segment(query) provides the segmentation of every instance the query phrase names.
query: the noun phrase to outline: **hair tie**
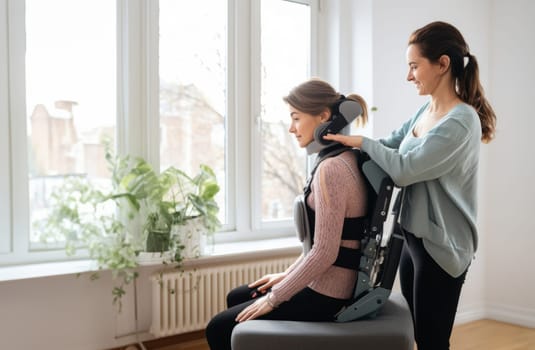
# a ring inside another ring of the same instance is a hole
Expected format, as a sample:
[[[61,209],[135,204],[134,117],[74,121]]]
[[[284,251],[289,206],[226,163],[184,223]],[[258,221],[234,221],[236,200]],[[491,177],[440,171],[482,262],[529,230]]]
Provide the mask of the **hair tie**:
[[[469,54],[471,53],[467,53],[463,58],[463,68],[467,68],[466,67],[468,64],[470,60],[471,55]]]

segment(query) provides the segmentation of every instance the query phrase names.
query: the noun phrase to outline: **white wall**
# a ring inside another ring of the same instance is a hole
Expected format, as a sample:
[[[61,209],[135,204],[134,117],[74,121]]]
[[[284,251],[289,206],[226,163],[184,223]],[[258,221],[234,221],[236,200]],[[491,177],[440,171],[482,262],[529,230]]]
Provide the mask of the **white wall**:
[[[138,336],[132,335],[136,330],[134,311],[134,291],[132,285],[127,288],[127,294],[123,301],[123,312],[119,315],[112,303],[112,287],[115,285],[110,272],[102,272],[98,281],[90,281],[88,272],[78,276],[74,274],[39,278],[0,282],[0,336],[2,349],[22,349],[61,350],[65,349],[88,350],[107,349],[151,338],[147,331],[150,327],[151,311],[151,294],[149,277],[154,268],[141,268],[137,291],[138,297],[138,321],[137,329],[143,331]]]
[[[485,192],[483,204],[484,220],[484,233],[486,237],[486,287],[485,299],[490,317],[513,321],[517,321],[535,328],[535,255],[533,251],[535,244],[535,205],[532,201],[535,197],[535,188],[532,182],[535,178],[535,158],[533,149],[535,126],[534,104],[535,100],[535,68],[534,64],[535,52],[535,3],[529,0],[501,1],[495,0],[493,4],[491,25],[489,34],[493,43],[491,47],[490,82],[489,88],[492,100],[498,116],[497,139],[486,147]]]
[[[345,79],[338,80],[344,89],[365,89],[366,98],[379,109],[374,115],[374,133],[376,137],[384,136],[414,112],[423,99],[416,95],[413,87],[405,81],[406,68],[405,57],[406,40],[411,31],[431,20],[442,19],[455,24],[463,33],[480,62],[482,80],[498,116],[498,133],[496,141],[483,147],[480,192],[480,217],[479,221],[481,245],[464,288],[458,315],[459,322],[488,317],[535,327],[535,280],[532,268],[535,264],[535,255],[531,251],[535,244],[535,223],[532,219],[535,193],[531,179],[535,179],[535,161],[530,148],[535,128],[535,119],[531,102],[535,101],[535,70],[532,61],[535,56],[534,24],[535,6],[530,0],[452,0],[447,2],[436,0],[407,0],[402,2],[383,0],[328,0],[338,6],[348,6],[353,11],[365,11],[372,15],[372,22],[341,26],[342,30],[362,26],[372,38],[349,38],[361,48],[372,46],[372,55],[354,50],[345,51],[355,63],[360,53],[369,58],[350,73],[357,79],[367,68],[372,70],[373,83],[366,85],[352,84]],[[13,349],[104,349],[136,341],[136,336],[115,337],[135,330],[132,302],[133,290],[129,290],[124,312],[118,319],[111,306],[112,279],[109,273],[104,273],[100,281],[91,282],[84,276],[68,275],[0,283],[0,337],[3,347]],[[150,325],[150,287],[147,280],[154,269],[146,268],[141,271],[138,293],[138,329],[147,331]],[[337,74],[336,70],[347,64],[342,62],[330,70],[330,74]],[[324,10],[330,11],[324,1]],[[357,12],[356,18],[366,12]],[[139,338],[148,338],[144,332]]]

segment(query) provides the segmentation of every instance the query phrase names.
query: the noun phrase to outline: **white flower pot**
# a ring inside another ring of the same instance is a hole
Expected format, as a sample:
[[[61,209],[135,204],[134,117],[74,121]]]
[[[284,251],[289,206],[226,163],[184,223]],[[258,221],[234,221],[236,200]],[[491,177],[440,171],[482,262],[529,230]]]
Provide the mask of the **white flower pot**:
[[[203,254],[206,244],[205,228],[202,221],[202,218],[195,218],[187,220],[182,224],[173,225],[171,233],[174,237],[178,236],[180,244],[184,246],[181,254],[184,259],[188,259],[197,258]]]

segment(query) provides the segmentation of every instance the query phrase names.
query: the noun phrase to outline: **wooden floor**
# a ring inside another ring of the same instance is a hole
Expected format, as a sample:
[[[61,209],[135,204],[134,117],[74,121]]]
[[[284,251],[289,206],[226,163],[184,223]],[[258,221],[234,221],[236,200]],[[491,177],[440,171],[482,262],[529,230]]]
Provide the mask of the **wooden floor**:
[[[454,329],[451,340],[451,350],[535,350],[535,329],[522,327],[490,320],[482,320],[457,326]]]
[[[451,340],[451,350],[535,350],[535,329],[528,328],[490,320],[481,320],[457,326],[454,328]],[[148,342],[144,345],[147,350],[210,350],[205,340],[203,331]],[[133,346],[124,350],[134,350],[139,348]]]

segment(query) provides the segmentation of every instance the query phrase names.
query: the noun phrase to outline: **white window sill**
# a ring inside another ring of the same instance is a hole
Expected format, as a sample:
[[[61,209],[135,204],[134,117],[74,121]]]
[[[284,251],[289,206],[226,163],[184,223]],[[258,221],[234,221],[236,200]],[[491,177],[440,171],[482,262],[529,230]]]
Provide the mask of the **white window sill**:
[[[245,260],[249,260],[253,258],[256,260],[277,256],[292,255],[299,255],[302,250],[302,246],[296,236],[280,238],[251,241],[244,241],[229,243],[220,243],[214,246],[214,250],[210,255],[190,260],[184,261],[184,267],[192,267],[217,264],[227,262],[235,262]]]
[[[301,251],[301,243],[294,237],[288,237],[267,240],[245,241],[230,243],[221,243],[214,246],[213,252],[209,255],[194,259],[183,261],[183,267],[193,267],[245,260],[253,258],[259,259],[285,255],[298,255]],[[86,259],[87,260],[74,260],[59,262],[42,263],[12,266],[0,267],[0,282],[72,274],[82,273],[97,270],[97,265],[95,261]],[[157,261],[150,263],[146,263],[141,266],[155,266],[160,263]]]
[[[0,282],[36,278],[53,276],[79,273],[96,270],[97,268],[96,262],[91,260],[70,260],[70,261],[39,263],[23,265],[0,267]]]

